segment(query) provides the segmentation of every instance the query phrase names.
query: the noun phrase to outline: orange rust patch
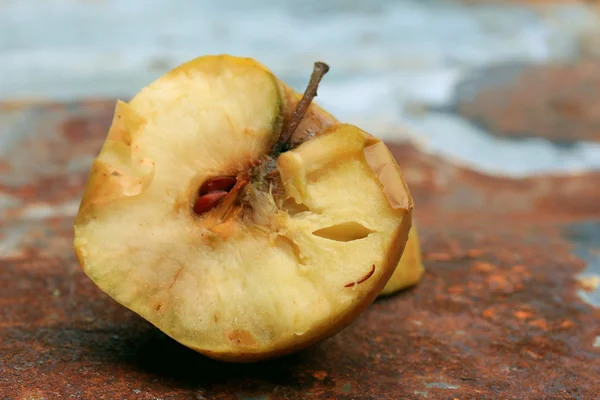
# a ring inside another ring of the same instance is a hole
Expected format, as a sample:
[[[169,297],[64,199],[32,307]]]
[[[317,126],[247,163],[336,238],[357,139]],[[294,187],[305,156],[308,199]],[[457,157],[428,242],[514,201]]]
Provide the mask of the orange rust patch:
[[[527,270],[527,268],[522,265],[516,265],[511,268],[513,272],[517,274],[522,277],[529,278],[531,277],[531,273]]]
[[[532,326],[545,330],[549,329],[548,328],[548,322],[542,319],[538,319],[530,322],[529,321],[529,325]]]
[[[502,275],[494,275],[489,277],[488,282],[491,289],[494,290],[504,291],[508,292],[514,290],[516,286],[508,279]]]
[[[456,285],[449,287],[447,290],[448,293],[453,294],[460,294],[464,292],[464,290],[462,286],[458,285]]]
[[[560,328],[567,329],[571,328],[575,326],[574,322],[569,320],[564,320],[559,326]]]
[[[317,371],[313,373],[313,377],[314,377],[317,379],[322,381],[323,380],[328,376],[328,373],[325,371]]]
[[[470,249],[464,254],[469,258],[476,258],[481,256],[482,254],[483,256],[483,250],[479,249]]]
[[[534,315],[530,312],[526,311],[516,311],[513,313],[516,318],[522,320],[531,318]]]
[[[532,358],[538,360],[542,358],[541,356],[530,350],[524,350],[524,352]]]
[[[484,262],[478,261],[473,264],[473,268],[475,271],[484,272],[490,272],[496,269],[496,267],[490,263],[488,262]]]
[[[426,260],[437,261],[449,261],[453,259],[453,255],[452,255],[448,253],[426,253],[428,254],[424,254],[423,258]]]

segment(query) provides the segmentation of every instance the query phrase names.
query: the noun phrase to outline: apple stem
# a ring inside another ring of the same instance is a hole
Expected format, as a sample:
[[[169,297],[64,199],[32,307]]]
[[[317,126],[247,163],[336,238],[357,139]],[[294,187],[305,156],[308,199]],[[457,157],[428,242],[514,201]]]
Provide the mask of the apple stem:
[[[278,141],[274,147],[273,152],[276,155],[282,152],[289,150],[291,138],[305,115],[312,101],[317,95],[317,90],[320,82],[324,76],[329,71],[329,67],[326,63],[318,61],[319,62],[315,62],[312,74],[310,80],[304,93],[298,104],[286,131],[281,133]]]

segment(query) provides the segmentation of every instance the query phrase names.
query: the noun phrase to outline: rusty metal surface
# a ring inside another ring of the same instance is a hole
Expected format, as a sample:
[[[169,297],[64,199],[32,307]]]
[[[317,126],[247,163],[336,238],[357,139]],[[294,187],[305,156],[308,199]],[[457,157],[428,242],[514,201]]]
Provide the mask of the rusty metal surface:
[[[484,68],[471,75],[457,86],[457,113],[484,127],[493,134],[517,138],[540,137],[562,144],[571,144],[578,141],[600,141],[600,111],[597,106],[597,94],[600,89],[600,61],[588,61],[571,64],[551,65],[546,64],[538,65],[497,65]]]
[[[513,179],[485,175],[422,152],[408,144],[392,146],[415,198],[427,272],[420,286],[374,303],[353,325],[336,336],[296,355],[255,365],[232,365],[213,362],[179,345],[99,291],[81,272],[72,250],[72,223],[90,162],[99,149],[111,118],[114,101],[0,107],[0,400],[9,399],[329,399],[589,399],[600,398],[600,310],[592,305],[577,277],[586,268],[597,268],[600,258],[600,173]]]

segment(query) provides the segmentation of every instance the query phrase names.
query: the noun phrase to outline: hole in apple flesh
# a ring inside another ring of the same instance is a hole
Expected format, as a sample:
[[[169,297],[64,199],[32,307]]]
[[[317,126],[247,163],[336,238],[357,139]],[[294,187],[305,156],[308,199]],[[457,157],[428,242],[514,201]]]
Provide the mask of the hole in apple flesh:
[[[308,207],[305,204],[301,203],[296,203],[296,202],[293,198],[289,198],[282,203],[281,209],[287,212],[288,212],[289,215],[293,216],[297,214],[302,212],[306,212],[310,211]]]
[[[347,222],[334,225],[314,231],[313,235],[327,239],[342,242],[348,242],[365,238],[374,231],[372,231],[361,224],[353,221],[351,222]]]
[[[293,240],[287,237],[282,235],[278,235],[276,242],[280,247],[288,247],[295,258],[297,263],[301,265],[305,264],[300,248]]]

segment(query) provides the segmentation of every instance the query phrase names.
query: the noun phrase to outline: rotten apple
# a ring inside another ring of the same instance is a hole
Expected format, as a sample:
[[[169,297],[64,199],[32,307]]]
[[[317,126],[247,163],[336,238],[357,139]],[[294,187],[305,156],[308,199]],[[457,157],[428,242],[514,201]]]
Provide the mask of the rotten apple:
[[[221,55],[201,57],[179,66],[141,90],[129,103],[119,101],[105,142],[93,164],[76,220],[74,248],[85,273],[110,297],[142,316],[175,340],[212,358],[233,361],[251,361],[288,354],[334,334],[352,322],[380,293],[398,265],[411,227],[412,199],[395,160],[384,143],[355,126],[341,123],[311,101],[328,66],[317,62],[306,92],[301,96],[252,59]]]

